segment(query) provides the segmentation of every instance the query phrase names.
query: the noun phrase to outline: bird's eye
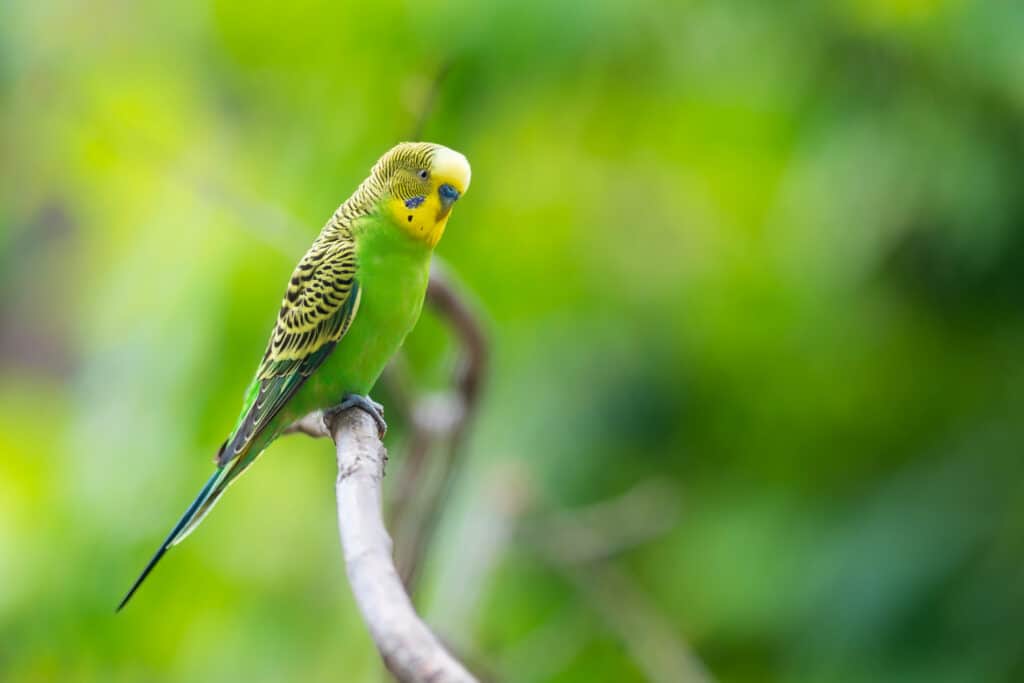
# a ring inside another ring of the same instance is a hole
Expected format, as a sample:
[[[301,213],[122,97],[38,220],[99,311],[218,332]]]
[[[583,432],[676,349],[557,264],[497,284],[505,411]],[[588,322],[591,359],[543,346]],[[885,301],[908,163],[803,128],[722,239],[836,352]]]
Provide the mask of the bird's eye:
[[[429,175],[428,171],[425,169],[421,169],[418,173],[418,177],[423,180],[427,180]]]

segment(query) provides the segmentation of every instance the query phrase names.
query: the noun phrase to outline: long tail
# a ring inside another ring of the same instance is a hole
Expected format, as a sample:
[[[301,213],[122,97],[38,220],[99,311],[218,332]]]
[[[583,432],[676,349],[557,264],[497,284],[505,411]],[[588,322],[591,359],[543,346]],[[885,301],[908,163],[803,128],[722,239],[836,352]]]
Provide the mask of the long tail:
[[[222,492],[224,488],[218,488],[217,484],[221,481],[228,468],[219,467],[211,477],[160,546],[118,606],[116,612],[120,611],[128,602],[143,582],[168,550],[192,530],[201,518],[209,509],[213,502],[212,498],[215,492]]]

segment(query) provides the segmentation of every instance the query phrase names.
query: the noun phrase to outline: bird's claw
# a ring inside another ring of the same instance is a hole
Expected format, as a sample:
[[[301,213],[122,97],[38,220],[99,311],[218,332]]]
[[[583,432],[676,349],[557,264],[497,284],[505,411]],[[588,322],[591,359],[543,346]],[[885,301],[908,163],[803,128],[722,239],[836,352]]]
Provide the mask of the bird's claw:
[[[383,439],[387,431],[387,424],[383,416],[384,406],[370,398],[369,396],[356,394],[347,394],[340,404],[326,411],[328,415],[333,415],[354,407],[358,407],[370,415],[377,425],[379,438]]]

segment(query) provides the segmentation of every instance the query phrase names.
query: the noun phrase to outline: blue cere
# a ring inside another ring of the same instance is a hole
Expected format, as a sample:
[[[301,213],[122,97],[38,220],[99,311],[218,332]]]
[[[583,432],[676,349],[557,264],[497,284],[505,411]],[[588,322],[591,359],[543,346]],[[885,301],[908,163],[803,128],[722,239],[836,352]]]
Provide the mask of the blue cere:
[[[440,186],[439,191],[442,198],[450,202],[458,199],[459,193],[452,185],[445,183]]]

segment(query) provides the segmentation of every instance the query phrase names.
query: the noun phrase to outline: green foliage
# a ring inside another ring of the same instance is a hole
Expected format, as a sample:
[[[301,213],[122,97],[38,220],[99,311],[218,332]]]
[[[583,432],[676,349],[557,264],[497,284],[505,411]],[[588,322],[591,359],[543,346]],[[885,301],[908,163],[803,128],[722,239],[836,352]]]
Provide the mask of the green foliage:
[[[669,532],[603,560],[628,578],[720,681],[1012,681],[1024,674],[1023,624],[1024,441],[1024,199],[1023,5],[1016,1],[884,0],[833,3],[665,2],[246,3],[15,2],[0,6],[0,581],[0,679],[16,681],[377,680],[380,665],[350,598],[335,537],[332,460],[321,442],[284,439],[225,500],[201,531],[173,553],[123,615],[111,615],[121,593],[203,480],[261,352],[290,269],[327,217],[384,149],[411,134],[433,96],[423,137],[466,152],[475,177],[440,246],[440,254],[486,309],[495,358],[482,413],[426,579],[426,610],[468,654],[508,680],[631,680],[647,671],[600,609],[521,533],[482,537],[477,523],[522,505],[533,522],[612,497],[653,476],[670,483],[683,507]],[[426,386],[442,382],[454,351],[441,325],[428,319],[407,343],[409,363]],[[468,608],[453,618],[450,603],[473,552],[496,538],[499,546]],[[493,495],[494,473],[512,467],[523,491]],[[390,437],[400,458],[401,424]]]

